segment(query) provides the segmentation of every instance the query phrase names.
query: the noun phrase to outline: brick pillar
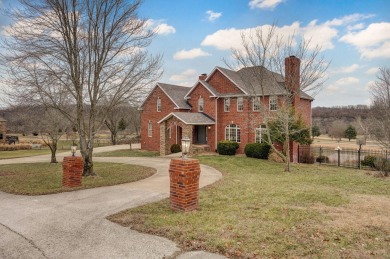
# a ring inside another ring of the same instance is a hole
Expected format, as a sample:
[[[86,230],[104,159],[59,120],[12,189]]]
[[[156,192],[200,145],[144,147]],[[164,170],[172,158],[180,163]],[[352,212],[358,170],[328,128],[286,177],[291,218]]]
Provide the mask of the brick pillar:
[[[83,157],[69,156],[68,157],[64,157],[62,167],[63,165],[63,173],[62,186],[70,188],[75,187],[81,186],[82,182],[83,162]]]
[[[170,177],[170,206],[172,210],[185,212],[194,210],[198,208],[199,192],[199,188],[200,166],[199,160],[195,159],[185,159],[177,158],[171,160],[170,165],[169,171]]]

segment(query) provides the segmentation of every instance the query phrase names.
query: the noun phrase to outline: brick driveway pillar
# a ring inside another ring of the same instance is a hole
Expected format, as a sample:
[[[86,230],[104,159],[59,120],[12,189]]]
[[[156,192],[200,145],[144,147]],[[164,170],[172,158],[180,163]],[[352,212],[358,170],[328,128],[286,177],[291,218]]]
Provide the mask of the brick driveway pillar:
[[[170,177],[170,206],[172,210],[185,212],[194,210],[198,208],[199,192],[199,188],[200,166],[199,160],[195,159],[187,159],[177,158],[171,160],[170,165],[169,171]]]
[[[64,157],[62,167],[63,167],[63,171],[62,186],[70,188],[75,187],[81,186],[82,182],[83,162],[83,157],[69,156],[68,157]]]

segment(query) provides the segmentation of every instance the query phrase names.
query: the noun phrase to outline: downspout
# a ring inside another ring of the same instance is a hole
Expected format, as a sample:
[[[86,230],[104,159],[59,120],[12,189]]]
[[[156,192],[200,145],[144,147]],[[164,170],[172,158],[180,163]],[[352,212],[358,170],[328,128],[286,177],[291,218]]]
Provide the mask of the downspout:
[[[218,100],[218,97],[216,97],[215,102],[215,150],[217,149],[217,145],[218,133],[218,102],[217,104]]]

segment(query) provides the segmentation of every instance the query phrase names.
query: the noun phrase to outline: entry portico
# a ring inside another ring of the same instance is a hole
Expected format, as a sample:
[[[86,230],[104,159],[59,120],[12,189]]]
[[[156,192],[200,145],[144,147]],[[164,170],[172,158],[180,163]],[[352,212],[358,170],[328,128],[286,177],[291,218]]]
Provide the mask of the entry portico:
[[[208,143],[208,133],[210,128],[215,125],[215,120],[203,113],[176,112],[172,112],[159,121],[160,127],[160,155],[162,156],[166,155],[170,153],[170,147],[169,134],[168,129],[175,127],[180,129],[175,131],[179,134],[175,137],[180,140],[186,135],[190,139],[192,144],[196,144],[203,145]]]

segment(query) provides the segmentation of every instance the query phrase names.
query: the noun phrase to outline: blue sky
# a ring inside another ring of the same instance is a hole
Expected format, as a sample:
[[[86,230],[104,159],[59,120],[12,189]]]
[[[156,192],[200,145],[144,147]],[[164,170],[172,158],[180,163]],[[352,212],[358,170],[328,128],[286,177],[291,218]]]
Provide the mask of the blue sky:
[[[190,86],[196,82],[199,75],[203,73],[210,73],[215,66],[227,67],[221,59],[230,57],[230,47],[239,47],[240,41],[239,37],[240,33],[249,29],[274,23],[285,33],[293,33],[312,38],[312,41],[323,45],[323,55],[332,62],[327,74],[328,79],[325,83],[323,89],[315,98],[312,106],[324,106],[369,104],[369,87],[376,78],[377,68],[383,66],[390,66],[390,0],[362,0],[358,1],[344,0],[214,0],[145,0],[139,12],[140,16],[149,19],[150,26],[158,29],[158,34],[149,48],[152,53],[160,53],[164,55],[163,76],[159,81],[167,83]],[[0,17],[0,27],[7,23]],[[1,0],[3,7],[11,1]]]

